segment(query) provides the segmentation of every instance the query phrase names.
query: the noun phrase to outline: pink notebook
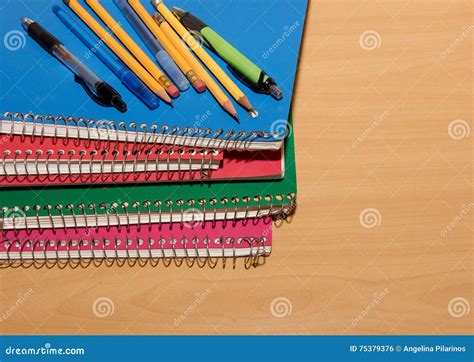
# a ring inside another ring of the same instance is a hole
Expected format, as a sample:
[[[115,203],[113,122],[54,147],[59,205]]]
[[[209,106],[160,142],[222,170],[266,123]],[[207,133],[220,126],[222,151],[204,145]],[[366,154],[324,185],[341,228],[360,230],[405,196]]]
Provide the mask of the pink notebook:
[[[237,257],[269,255],[272,249],[272,219],[254,219],[208,222],[203,223],[145,224],[120,227],[116,226],[93,228],[78,228],[35,230],[3,231],[0,240],[0,259],[44,259],[115,258],[176,258]]]

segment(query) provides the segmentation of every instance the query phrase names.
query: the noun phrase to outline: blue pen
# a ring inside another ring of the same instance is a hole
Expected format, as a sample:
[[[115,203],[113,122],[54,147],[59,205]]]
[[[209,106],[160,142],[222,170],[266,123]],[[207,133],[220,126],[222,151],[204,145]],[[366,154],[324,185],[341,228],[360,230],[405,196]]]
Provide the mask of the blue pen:
[[[122,83],[150,109],[156,109],[159,105],[159,98],[154,95],[129,68],[118,59],[109,51],[105,45],[100,42],[98,38],[87,30],[72,17],[68,14],[58,5],[53,5],[53,11],[69,30],[79,38],[86,46],[94,54],[120,79]]]
[[[116,5],[133,28],[155,57],[158,63],[161,67],[175,84],[182,91],[188,90],[190,86],[189,82],[176,64],[163,47],[146,26],[135,12],[134,10],[129,4],[127,0],[113,0]]]

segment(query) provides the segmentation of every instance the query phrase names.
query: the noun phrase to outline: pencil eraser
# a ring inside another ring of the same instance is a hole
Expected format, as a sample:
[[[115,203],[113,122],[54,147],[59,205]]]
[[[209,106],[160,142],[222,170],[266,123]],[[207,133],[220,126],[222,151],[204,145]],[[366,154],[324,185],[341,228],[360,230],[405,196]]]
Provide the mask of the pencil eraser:
[[[174,99],[179,97],[180,93],[179,89],[175,86],[171,86],[167,89],[168,91],[169,96]]]
[[[194,82],[193,86],[198,93],[202,93],[206,91],[207,88],[205,84],[202,80],[196,80],[198,81]]]

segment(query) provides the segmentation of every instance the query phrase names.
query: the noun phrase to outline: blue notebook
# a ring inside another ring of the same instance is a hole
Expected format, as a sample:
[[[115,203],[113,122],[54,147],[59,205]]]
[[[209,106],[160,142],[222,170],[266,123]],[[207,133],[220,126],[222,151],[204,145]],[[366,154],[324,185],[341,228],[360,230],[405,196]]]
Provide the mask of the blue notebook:
[[[278,101],[267,95],[257,94],[240,82],[227,68],[225,63],[210,51],[206,50],[242,89],[259,113],[259,118],[252,119],[243,108],[234,103],[240,117],[240,124],[226,113],[208,91],[200,95],[191,88],[174,101],[174,110],[163,102],[158,109],[150,110],[123,85],[118,78],[73,35],[52,12],[52,5],[61,5],[69,14],[76,16],[59,0],[30,0],[26,1],[7,1],[0,4],[0,24],[4,46],[0,48],[0,109],[1,119],[0,132],[40,136],[85,138],[137,142],[158,142],[202,147],[264,149],[279,149],[287,133],[287,127],[308,0],[204,0],[200,1],[170,0],[166,2],[168,7],[178,6],[194,14],[209,25],[273,78],[283,92],[284,98]],[[22,28],[20,20],[24,16],[33,19],[52,33],[74,54],[90,68],[119,92],[128,106],[128,111],[123,114],[113,108],[102,107],[91,100],[80,85],[74,82],[72,74],[55,59],[43,50]],[[152,59],[154,58],[111,0],[102,0],[101,3],[146,53]],[[150,13],[155,11],[150,1],[141,1]],[[81,1],[90,14],[98,19],[90,8]]]

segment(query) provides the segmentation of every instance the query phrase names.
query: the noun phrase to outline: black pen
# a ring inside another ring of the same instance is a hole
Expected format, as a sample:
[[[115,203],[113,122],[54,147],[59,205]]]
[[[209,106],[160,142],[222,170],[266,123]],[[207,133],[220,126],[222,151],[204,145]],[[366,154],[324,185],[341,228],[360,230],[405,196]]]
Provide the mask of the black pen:
[[[117,91],[112,87],[101,79],[85,65],[71,53],[67,50],[61,42],[39,24],[30,19],[23,17],[21,20],[23,26],[30,36],[48,52],[56,58],[70,70],[75,75],[74,80],[81,84],[92,99],[100,105],[108,107],[112,106],[116,108],[121,112],[126,112],[127,106]]]

